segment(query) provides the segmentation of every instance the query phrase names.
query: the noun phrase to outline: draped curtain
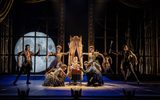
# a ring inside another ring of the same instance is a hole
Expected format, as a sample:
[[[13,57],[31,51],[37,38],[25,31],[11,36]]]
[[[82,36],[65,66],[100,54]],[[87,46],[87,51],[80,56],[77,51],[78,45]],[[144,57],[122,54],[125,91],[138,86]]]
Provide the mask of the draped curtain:
[[[25,3],[37,3],[42,2],[47,0],[24,0]]]
[[[10,10],[13,5],[14,0],[0,0],[0,23],[5,19],[8,14]],[[24,0],[24,3],[37,3],[42,2],[47,0]]]
[[[153,0],[119,0],[121,3],[129,7],[136,8],[145,7],[143,6],[151,1]]]
[[[0,0],[0,23],[5,19],[11,8],[13,4],[14,0]]]

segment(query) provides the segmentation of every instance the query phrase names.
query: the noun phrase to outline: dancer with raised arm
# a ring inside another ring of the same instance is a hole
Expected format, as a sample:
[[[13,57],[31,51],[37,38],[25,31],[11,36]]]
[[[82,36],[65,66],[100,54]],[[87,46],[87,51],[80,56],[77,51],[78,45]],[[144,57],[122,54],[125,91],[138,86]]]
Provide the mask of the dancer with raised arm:
[[[121,55],[122,57],[120,66],[121,72],[123,75],[125,81],[127,81],[128,78],[131,72],[132,72],[137,81],[138,85],[140,81],[139,80],[134,70],[134,65],[135,67],[138,63],[138,61],[136,55],[131,51],[133,50],[130,50],[127,44],[124,44],[123,46],[123,50],[120,52],[117,53],[111,52],[116,55]]]
[[[99,56],[101,56],[103,60],[103,64],[105,62],[105,58],[104,58],[103,54],[99,53],[100,52],[95,52],[94,50],[94,46],[89,46],[89,52],[87,53],[83,53],[83,55],[88,55],[88,60],[89,61],[85,62],[85,66],[87,66],[86,71],[88,75],[88,85],[94,85],[97,81],[99,85],[103,85],[103,80],[101,72],[102,70],[101,66],[98,61],[98,60],[95,59]]]
[[[105,58],[104,58],[103,54],[100,53],[95,51],[94,48],[94,46],[89,46],[89,52],[87,53],[83,53],[83,55],[88,55],[88,61],[89,65],[93,64],[93,61],[95,63],[96,67],[99,71],[102,71],[101,65],[100,65],[98,60],[95,59],[99,56],[101,56],[103,60],[103,64],[105,62]]]
[[[68,55],[69,53],[68,52],[66,53],[61,52],[62,48],[62,46],[58,45],[56,47],[56,52],[55,53],[51,52],[48,53],[46,57],[47,61],[48,60],[48,56],[54,56],[57,58],[54,60],[54,64],[51,63],[51,68],[49,70],[54,70],[54,69],[59,67],[59,65],[60,67],[62,63],[63,65],[62,60],[63,55]],[[48,72],[48,70],[46,71]]]
[[[17,62],[19,68],[20,66],[20,70],[14,82],[13,81],[13,85],[18,85],[15,83],[19,80],[18,79],[22,73],[23,72],[27,73],[27,79],[26,84],[32,84],[29,82],[30,72],[32,69],[32,56],[35,56],[39,54],[40,52],[40,45],[38,51],[39,52],[34,53],[31,51],[30,50],[30,45],[28,44],[25,45],[25,50],[18,53]],[[21,67],[20,63],[20,56],[23,56],[24,58],[24,62],[23,62]]]

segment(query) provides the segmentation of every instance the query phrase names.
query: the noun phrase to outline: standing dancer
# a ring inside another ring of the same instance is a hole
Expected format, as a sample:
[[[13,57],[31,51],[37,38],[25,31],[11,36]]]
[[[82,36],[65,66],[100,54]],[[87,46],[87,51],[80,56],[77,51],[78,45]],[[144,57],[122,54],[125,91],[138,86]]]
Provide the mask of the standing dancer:
[[[120,66],[121,72],[123,75],[125,81],[127,81],[127,79],[129,76],[131,72],[132,72],[137,81],[138,85],[140,81],[139,80],[134,70],[134,65],[135,67],[138,63],[136,55],[130,50],[127,44],[124,44],[123,46],[123,50],[121,52],[115,53],[111,52],[116,55],[121,55],[122,57],[121,63]]]
[[[22,67],[20,69],[20,70],[14,82],[13,81],[13,85],[16,85],[16,83],[18,80],[18,79],[22,73],[22,72],[26,72],[27,74],[27,79],[26,84],[32,84],[29,82],[30,72],[32,69],[32,56],[35,56],[39,54],[40,52],[40,45],[38,51],[39,52],[34,53],[31,51],[30,50],[30,45],[29,44],[25,45],[25,46],[25,50],[18,53],[17,61],[19,68],[20,66]],[[23,56],[24,57],[24,61],[22,65],[23,66],[20,65],[20,56]]]
[[[62,56],[64,55],[68,55],[69,53],[68,52],[66,53],[61,52],[62,48],[62,46],[58,45],[57,44],[56,51],[55,53],[51,52],[48,53],[46,57],[47,61],[48,60],[48,56],[55,56],[56,58],[54,62],[55,65],[51,66],[51,70],[52,69],[56,67],[57,68],[63,64],[61,60],[62,60]],[[51,64],[52,64],[52,63],[51,62]]]

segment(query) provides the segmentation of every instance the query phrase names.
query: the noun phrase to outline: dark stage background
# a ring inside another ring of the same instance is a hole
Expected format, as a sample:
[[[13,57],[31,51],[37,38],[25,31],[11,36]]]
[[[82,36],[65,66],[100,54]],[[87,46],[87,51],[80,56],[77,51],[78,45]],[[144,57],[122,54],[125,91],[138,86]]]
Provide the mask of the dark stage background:
[[[1,0],[0,5],[0,69],[0,74],[8,73],[10,74],[17,73],[17,69],[14,52],[15,46],[19,38],[25,36],[23,35],[29,32],[43,32],[48,36],[54,41],[55,45],[59,44],[63,46],[63,51],[66,52],[68,51],[68,47],[69,37],[75,35],[82,36],[83,50],[84,52],[88,52],[88,46],[92,44],[95,46],[96,50],[102,53],[108,52],[111,40],[113,40],[112,50],[116,51],[120,51],[123,43],[128,42],[133,51],[137,56],[139,61],[138,65],[135,69],[137,74],[144,75],[151,75],[158,76],[160,73],[160,52],[160,31],[159,33],[160,22],[159,3],[153,0],[89,0],[28,0]],[[116,74],[120,74],[119,68],[120,58],[113,55],[110,56],[113,58],[113,63],[112,68]],[[68,57],[64,57],[64,61],[67,65]],[[84,60],[88,59],[85,56]],[[29,38],[36,38],[34,36]],[[46,38],[45,36],[40,38]],[[101,58],[98,59],[101,61]]]

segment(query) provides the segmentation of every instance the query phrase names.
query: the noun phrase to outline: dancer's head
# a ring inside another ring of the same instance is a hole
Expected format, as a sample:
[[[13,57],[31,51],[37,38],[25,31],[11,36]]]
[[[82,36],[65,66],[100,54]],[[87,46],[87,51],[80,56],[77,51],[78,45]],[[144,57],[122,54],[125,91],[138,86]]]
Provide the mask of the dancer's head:
[[[88,65],[88,61],[84,61],[84,66],[87,67]]]
[[[64,72],[67,68],[67,65],[66,64],[62,64],[61,67]]]
[[[25,45],[25,50],[30,50],[30,45],[28,44]]]
[[[56,50],[57,48],[57,52],[60,52],[62,50],[62,46],[58,45],[57,44]]]
[[[94,52],[94,46],[89,46],[89,52]]]
[[[123,50],[126,51],[130,50],[129,49],[128,45],[126,44],[123,45]]]
[[[78,63],[78,57],[76,55],[73,59],[74,64],[75,63]]]

